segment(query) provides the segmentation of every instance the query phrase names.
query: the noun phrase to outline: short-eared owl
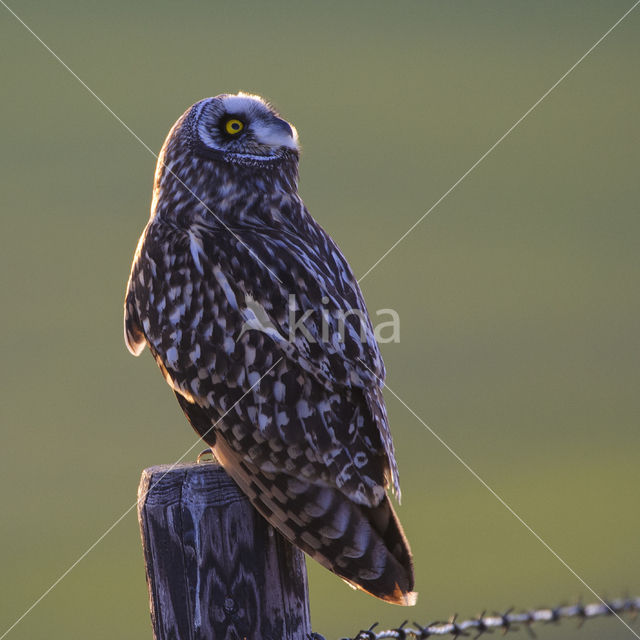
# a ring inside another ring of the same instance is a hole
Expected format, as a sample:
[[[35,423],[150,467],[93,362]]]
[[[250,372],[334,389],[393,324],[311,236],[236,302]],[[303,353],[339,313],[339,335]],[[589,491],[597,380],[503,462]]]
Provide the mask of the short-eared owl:
[[[297,191],[299,147],[296,130],[260,97],[241,93],[204,99],[189,108],[172,127],[157,162],[150,219],[141,237],[134,257],[125,300],[125,336],[129,351],[138,356],[146,343],[192,426],[212,448],[216,457],[261,513],[284,537],[354,586],[394,604],[415,604],[413,567],[410,548],[385,490],[390,487],[399,494],[397,469],[382,392],[384,367],[358,283],[338,247],[307,211]]]

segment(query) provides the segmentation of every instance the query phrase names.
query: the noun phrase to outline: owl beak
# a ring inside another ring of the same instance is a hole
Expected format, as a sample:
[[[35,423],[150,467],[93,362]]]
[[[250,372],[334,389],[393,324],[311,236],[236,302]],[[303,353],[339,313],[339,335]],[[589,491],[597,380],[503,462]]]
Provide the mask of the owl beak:
[[[275,117],[273,120],[273,127],[277,130],[290,137],[293,138],[293,132],[291,127],[288,122],[280,118]]]
[[[285,147],[297,151],[299,150],[297,132],[295,128],[283,119],[274,116],[265,122],[261,122],[254,124],[254,134],[259,143],[274,147]]]

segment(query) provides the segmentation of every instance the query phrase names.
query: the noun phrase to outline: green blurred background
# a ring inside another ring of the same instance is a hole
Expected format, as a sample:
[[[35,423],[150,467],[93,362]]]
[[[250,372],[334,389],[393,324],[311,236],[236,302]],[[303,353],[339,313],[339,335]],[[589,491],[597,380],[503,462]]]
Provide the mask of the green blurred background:
[[[640,7],[631,15],[361,283],[370,309],[393,307],[401,316],[401,342],[383,346],[390,387],[448,443],[600,595],[640,594],[638,527],[639,482],[640,144]],[[266,95],[298,127],[302,141],[301,192],[312,213],[340,244],[359,277],[632,5],[631,1],[339,2],[23,2],[11,4],[23,19],[154,151],[159,149],[169,128],[186,107],[201,97],[244,89]],[[140,471],[148,465],[172,462],[194,443],[194,435],[148,354],[135,361],[122,341],[122,298],[133,251],[148,214],[155,159],[1,6],[0,47],[2,58],[2,342],[0,580],[0,636],[135,500]],[[407,612],[354,592],[311,562],[309,567],[314,628],[331,638],[352,634],[375,621],[394,626],[408,617],[422,622],[494,609],[594,599],[593,595],[496,500],[389,392],[387,396],[405,495],[400,514],[414,547],[419,607]],[[7,637],[11,639],[151,638],[143,563],[135,514],[131,511]],[[621,623],[608,618],[575,631],[573,623],[539,630],[539,638],[631,638]]]

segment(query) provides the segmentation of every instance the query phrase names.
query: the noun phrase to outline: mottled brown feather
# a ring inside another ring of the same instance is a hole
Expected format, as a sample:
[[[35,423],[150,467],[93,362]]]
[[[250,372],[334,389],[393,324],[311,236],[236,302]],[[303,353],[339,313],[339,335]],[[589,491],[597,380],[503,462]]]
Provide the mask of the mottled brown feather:
[[[387,601],[406,605],[415,602],[413,570],[409,545],[385,491],[389,486],[399,495],[398,474],[382,390],[385,370],[361,291],[349,265],[332,239],[310,215],[297,192],[298,152],[292,128],[258,97],[224,95],[196,102],[172,127],[161,152],[157,166],[151,216],[136,249],[125,300],[125,340],[131,352],[138,356],[146,343],[192,426],[214,450],[217,457],[262,514],[283,535],[353,585]],[[244,121],[244,133],[235,140],[224,135],[223,124],[230,110]],[[255,325],[257,303],[268,327]],[[306,318],[303,332],[291,333],[299,317]],[[290,313],[292,295],[297,316]],[[344,311],[358,312],[344,318]]]

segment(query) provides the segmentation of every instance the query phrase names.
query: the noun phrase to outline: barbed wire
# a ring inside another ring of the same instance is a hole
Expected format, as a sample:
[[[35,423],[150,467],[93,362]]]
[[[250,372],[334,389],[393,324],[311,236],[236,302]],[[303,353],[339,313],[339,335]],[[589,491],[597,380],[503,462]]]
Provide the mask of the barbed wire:
[[[506,633],[525,628],[531,636],[535,637],[531,626],[536,623],[554,623],[566,618],[577,618],[581,623],[591,618],[621,614],[637,614],[640,610],[640,597],[621,599],[584,605],[579,603],[574,605],[532,609],[518,613],[510,609],[506,612],[487,615],[485,611],[479,617],[458,621],[456,614],[446,622],[433,622],[424,627],[414,622],[412,627],[407,625],[407,620],[397,628],[375,632],[378,623],[373,624],[369,629],[359,631],[355,636],[341,638],[341,640],[383,640],[394,639],[398,640],[423,639],[432,637],[449,635],[455,638],[463,636],[472,636],[478,638],[485,633],[498,629]],[[326,640],[323,636],[317,633],[312,633],[309,640]]]

